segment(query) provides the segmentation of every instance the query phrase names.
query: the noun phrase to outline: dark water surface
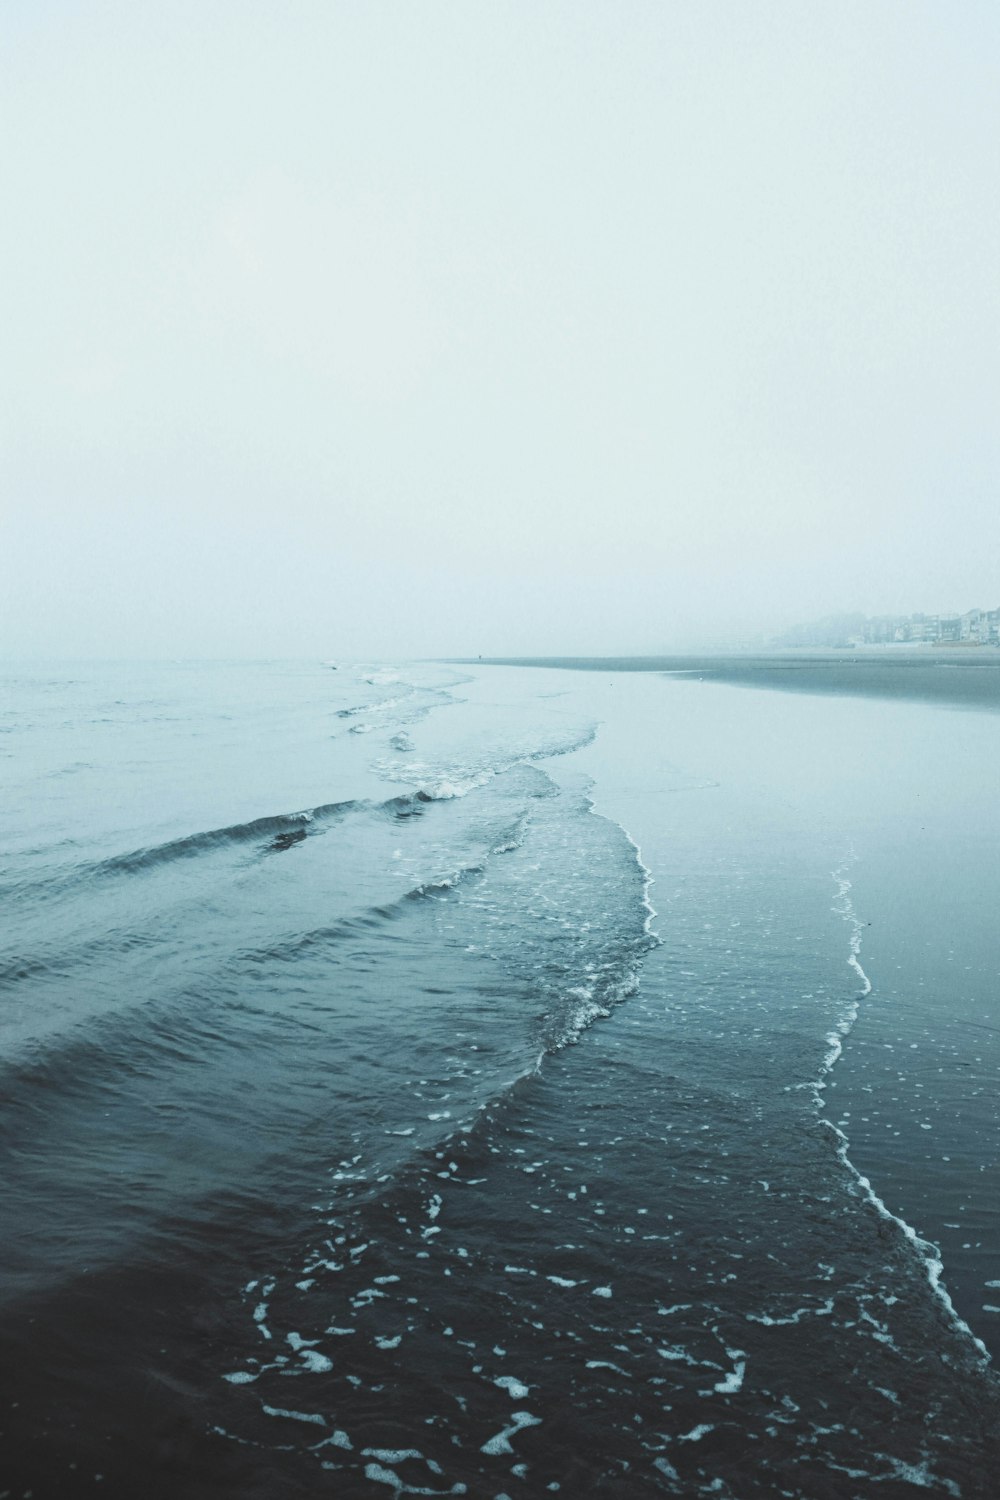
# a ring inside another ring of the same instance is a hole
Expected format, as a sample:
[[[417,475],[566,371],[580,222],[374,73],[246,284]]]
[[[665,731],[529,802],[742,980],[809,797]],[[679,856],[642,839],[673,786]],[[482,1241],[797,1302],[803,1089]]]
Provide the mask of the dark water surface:
[[[8,672],[0,731],[5,823],[0,868],[4,1215],[1,1494],[43,1496],[582,1495],[990,1496],[1000,1404],[989,1352],[1000,1348],[997,1162],[997,719],[922,703],[778,694],[653,674],[490,668],[181,664]]]

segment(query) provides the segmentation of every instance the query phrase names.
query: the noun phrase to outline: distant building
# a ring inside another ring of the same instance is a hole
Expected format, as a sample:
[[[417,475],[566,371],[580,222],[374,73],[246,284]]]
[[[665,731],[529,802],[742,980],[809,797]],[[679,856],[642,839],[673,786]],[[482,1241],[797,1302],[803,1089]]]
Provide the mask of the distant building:
[[[1000,646],[1000,609],[983,610],[976,608],[959,615],[930,615],[918,613],[907,616],[882,616],[840,615],[798,626],[776,638],[772,645],[791,647],[828,647],[907,644],[930,645]]]

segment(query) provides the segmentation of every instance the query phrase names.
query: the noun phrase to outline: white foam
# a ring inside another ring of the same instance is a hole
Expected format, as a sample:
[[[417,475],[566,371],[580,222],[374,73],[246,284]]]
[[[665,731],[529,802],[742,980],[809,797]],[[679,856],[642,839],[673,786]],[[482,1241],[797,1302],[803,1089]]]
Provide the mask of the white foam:
[[[318,1351],[313,1349],[300,1351],[300,1360],[309,1373],[327,1373],[333,1369],[333,1361]]]
[[[305,1423],[326,1426],[325,1418],[318,1414],[300,1412],[295,1410],[273,1407],[263,1404],[262,1409],[266,1415],[300,1421]]]
[[[286,1340],[291,1347],[297,1351],[305,1347],[315,1346],[320,1341],[317,1339],[306,1340],[298,1333],[293,1331],[286,1334]]]
[[[541,1425],[541,1419],[525,1411],[512,1413],[511,1424],[482,1445],[481,1451],[491,1456],[497,1456],[505,1454],[513,1454],[513,1449],[509,1440],[523,1428],[536,1425]]]
[[[873,1456],[878,1461],[888,1464],[892,1472],[888,1477],[901,1480],[917,1487],[930,1488],[943,1488],[949,1494],[956,1497],[961,1497],[961,1490],[954,1481],[935,1475],[931,1472],[927,1461],[919,1465],[909,1464],[891,1455],[878,1453]]]
[[[835,1304],[833,1298],[829,1298],[826,1302],[817,1306],[811,1306],[800,1308],[790,1315],[781,1317],[773,1317],[769,1315],[749,1313],[745,1314],[746,1320],[766,1326],[789,1326],[799,1323],[803,1317],[814,1316],[828,1316],[833,1313]]]
[[[850,952],[847,962],[855,971],[862,985],[862,998],[872,993],[872,983],[859,962],[864,926],[857,915],[850,896],[852,885],[846,874],[847,862],[832,874],[838,888],[833,908],[850,926]],[[855,857],[852,852],[851,863]]]
[[[444,773],[422,762],[403,762],[380,758],[373,763],[372,770],[381,777],[415,787],[420,795],[430,801],[446,801],[463,798],[471,792],[485,786],[508,766],[473,768],[454,768]]]
[[[746,1369],[746,1358],[736,1359],[734,1369],[723,1380],[715,1384],[713,1388],[715,1392],[722,1394],[730,1394],[738,1392],[742,1388]]]
[[[403,1491],[403,1484],[396,1473],[375,1463],[370,1463],[365,1466],[365,1477],[371,1481],[387,1484],[394,1488],[399,1496]]]
[[[337,1447],[347,1450],[353,1450],[353,1445],[347,1433],[340,1429],[336,1429],[333,1434],[312,1446],[311,1451],[316,1451],[324,1447],[331,1446]]]
[[[855,1166],[848,1155],[849,1141],[842,1131],[830,1121],[825,1121],[838,1139],[837,1154],[879,1216],[898,1227],[923,1260],[930,1285],[943,1304],[955,1329],[971,1341],[985,1363],[990,1363],[990,1355],[985,1345],[956,1311],[949,1294],[942,1282],[943,1266],[937,1245],[923,1239],[911,1225],[901,1217],[893,1213],[875,1191],[870,1182]]]
[[[530,1387],[514,1377],[510,1376],[502,1376],[495,1379],[493,1383],[497,1386],[506,1390],[513,1400],[524,1400],[530,1394]]]
[[[943,1267],[938,1247],[922,1238],[908,1222],[891,1211],[872,1186],[870,1180],[861,1173],[850,1159],[848,1136],[828,1118],[822,1122],[832,1131],[837,1141],[837,1155],[880,1217],[896,1225],[923,1260],[931,1288],[944,1305],[954,1328],[971,1341],[984,1362],[990,1362],[990,1357],[985,1345],[958,1314],[942,1281]],[[849,925],[851,930],[849,963],[863,982],[862,999],[872,993],[872,986],[859,961],[863,925],[857,915],[850,896],[852,885],[845,872],[855,857],[852,851],[849,860],[832,873],[838,889],[833,908]],[[835,1032],[826,1038],[831,1048],[821,1072],[828,1073],[842,1054],[841,1037],[848,1034],[859,1013],[858,1001],[854,1000]],[[819,1106],[825,1085],[822,1078],[813,1085]]]
[[[257,1325],[259,1333],[267,1340],[271,1340],[272,1335],[265,1322],[268,1310],[268,1305],[266,1301],[262,1301],[255,1308],[253,1314],[253,1320]]]

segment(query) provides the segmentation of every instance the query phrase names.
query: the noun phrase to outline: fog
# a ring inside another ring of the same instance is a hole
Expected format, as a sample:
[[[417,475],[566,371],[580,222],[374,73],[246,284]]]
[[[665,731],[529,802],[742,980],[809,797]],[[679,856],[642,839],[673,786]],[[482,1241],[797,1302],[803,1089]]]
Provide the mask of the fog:
[[[1,653],[7,656],[250,656],[642,652],[745,640],[830,611],[960,610],[1000,604],[998,476],[1000,195],[1000,12],[993,4],[732,0],[411,3],[38,0],[4,8],[0,68],[3,95]]]

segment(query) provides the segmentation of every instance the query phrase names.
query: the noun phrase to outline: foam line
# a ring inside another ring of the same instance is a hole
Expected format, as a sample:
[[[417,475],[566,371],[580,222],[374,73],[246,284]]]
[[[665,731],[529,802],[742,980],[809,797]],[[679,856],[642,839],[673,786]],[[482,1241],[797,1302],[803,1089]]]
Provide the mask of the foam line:
[[[822,1123],[830,1129],[837,1142],[837,1155],[881,1218],[894,1224],[913,1246],[923,1260],[931,1288],[943,1304],[955,1329],[970,1339],[982,1357],[984,1365],[992,1362],[987,1348],[958,1313],[942,1280],[944,1266],[937,1246],[921,1237],[913,1227],[900,1216],[892,1212],[873,1188],[869,1179],[863,1175],[851,1160],[848,1153],[849,1141],[843,1130],[825,1118]]]
[[[651,870],[644,862],[640,846],[637,841],[621,822],[598,810],[595,799],[588,795],[586,799],[590,813],[595,816],[603,818],[618,827],[633,850],[636,862],[643,876],[643,889],[642,904],[646,913],[643,930],[654,946],[662,946],[662,939],[653,930],[653,923],[659,914],[653,905],[650,896],[651,889],[656,880]]]
[[[850,1158],[848,1137],[835,1123],[823,1116],[820,1121],[834,1136],[838,1157],[866,1198],[882,1219],[895,1224],[923,1261],[930,1286],[943,1305],[954,1328],[972,1342],[986,1364],[992,1363],[988,1349],[958,1313],[942,1280],[944,1267],[938,1246],[922,1238],[908,1222],[891,1210]],[[846,861],[831,874],[838,887],[832,910],[850,925],[850,950],[847,962],[857,974],[863,985],[860,995],[851,1002],[844,1016],[827,1038],[829,1049],[821,1067],[820,1077],[813,1086],[817,1107],[821,1107],[826,1077],[840,1059],[843,1049],[842,1038],[850,1033],[860,1013],[860,1002],[872,993],[872,984],[860,962],[860,956],[864,926],[858,917],[851,898],[852,883],[845,872],[857,857],[852,850]]]

